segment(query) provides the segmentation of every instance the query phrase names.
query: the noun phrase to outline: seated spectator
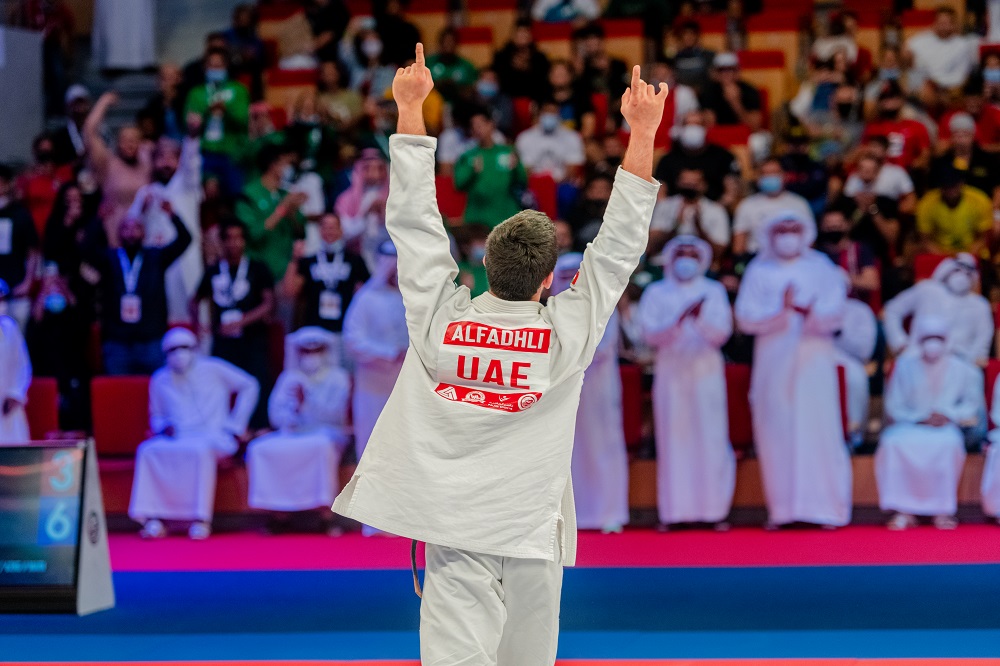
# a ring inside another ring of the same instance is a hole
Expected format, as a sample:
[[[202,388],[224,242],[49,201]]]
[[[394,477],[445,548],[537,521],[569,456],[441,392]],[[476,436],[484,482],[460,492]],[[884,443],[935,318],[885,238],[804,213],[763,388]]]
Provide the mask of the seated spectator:
[[[667,150],[671,148],[673,139],[678,135],[686,120],[692,114],[696,114],[699,110],[699,103],[694,90],[683,84],[678,84],[675,79],[675,72],[673,64],[667,60],[652,63],[650,69],[649,76],[651,84],[658,88],[659,83],[666,83],[668,87],[668,96],[665,102],[663,118],[657,130],[654,146],[655,150]]]
[[[710,244],[713,256],[709,266],[728,248],[731,236],[729,216],[725,208],[704,196],[707,186],[704,175],[701,171],[693,168],[681,170],[673,195],[659,201],[654,208],[650,228],[649,254],[655,254],[671,239],[678,235],[695,236]]]
[[[562,125],[558,105],[550,100],[540,105],[535,125],[521,133],[517,138],[515,146],[523,164],[530,174],[548,174],[558,183],[575,180],[580,173],[585,162],[583,141],[579,133]]]
[[[587,137],[592,136],[595,132],[595,119],[592,102],[590,96],[590,91],[581,86],[576,77],[577,73],[572,64],[566,60],[554,60],[551,65],[548,78],[548,88],[550,92],[549,96],[535,92],[534,97],[553,101],[558,107],[558,112],[561,122],[565,123],[569,128],[579,131],[582,136]]]
[[[362,96],[355,90],[346,87],[348,76],[346,69],[339,61],[322,61],[319,68],[319,107],[321,116],[338,131],[350,134],[358,125],[364,117],[364,101]]]
[[[682,23],[676,28],[677,50],[674,59],[677,83],[688,86],[700,92],[708,80],[715,56],[715,52],[702,46],[700,25],[695,21],[687,21]]]
[[[46,261],[55,262],[58,266],[60,274],[69,277],[73,282],[73,291],[77,296],[81,296],[83,280],[81,276],[80,266],[83,261],[85,241],[93,242],[93,236],[98,236],[94,227],[100,223],[95,217],[96,211],[87,209],[84,196],[78,183],[73,181],[61,188],[46,226],[43,238],[43,255]]]
[[[837,363],[845,369],[846,406],[847,418],[847,436],[849,445],[854,449],[860,448],[864,441],[865,429],[867,425],[870,399],[870,380],[866,365],[871,361],[875,351],[878,335],[878,323],[872,309],[866,302],[849,297],[845,304],[844,316],[841,328],[836,334],[835,340]]]
[[[8,285],[0,278],[0,362],[3,369],[0,376],[0,444],[27,443],[31,438],[24,409],[27,402],[27,395],[32,379],[32,367],[27,348],[19,326],[7,313],[10,290]]]
[[[389,237],[385,227],[385,207],[388,196],[389,178],[388,165],[380,152],[374,149],[364,149],[351,170],[350,186],[336,199],[335,210],[341,222],[345,241],[365,258],[366,262],[372,267],[376,248]]]
[[[548,59],[535,45],[533,38],[530,19],[519,19],[515,25],[510,41],[495,54],[491,69],[496,73],[502,92],[511,98],[522,97],[537,97],[540,91],[545,90],[549,77],[550,64]]]
[[[268,64],[266,46],[257,33],[257,16],[255,7],[251,4],[240,4],[233,9],[232,27],[223,33],[231,56],[230,73],[236,79],[247,78],[250,82],[250,99],[258,100],[263,97],[263,73]]]
[[[532,18],[538,21],[551,22],[558,22],[588,20],[593,20],[600,15],[601,7],[597,0],[534,0],[531,9]]]
[[[159,340],[168,329],[168,313],[166,291],[166,272],[183,254],[193,239],[185,226],[167,201],[161,203],[175,230],[174,240],[162,247],[144,247],[145,230],[141,220],[127,215],[119,225],[117,249],[106,249],[87,260],[99,276],[102,352],[106,372],[110,375],[129,375],[152,374],[163,362]]]
[[[515,150],[511,146],[495,144],[494,139],[495,124],[484,110],[477,110],[471,117],[470,126],[472,134],[479,145],[461,156],[455,166],[455,184],[457,189],[469,193],[464,219],[467,224],[483,224],[492,228],[521,210],[518,192],[527,185],[527,173]]]
[[[807,220],[815,234],[815,224],[812,209],[804,198],[785,189],[786,175],[779,159],[771,157],[761,165],[759,171],[760,175],[757,181],[757,193],[746,198],[737,206],[733,219],[733,254],[738,257],[747,253],[754,254],[759,250],[758,239],[761,230],[768,221],[777,215],[792,212]]]
[[[875,459],[875,469],[881,510],[896,512],[888,524],[892,530],[903,530],[916,525],[916,516],[933,516],[937,529],[955,529],[958,523],[956,517],[958,488],[966,456],[963,429],[975,428],[985,411],[983,377],[980,370],[950,352],[948,322],[938,317],[922,317],[914,320],[913,336],[918,352],[898,358],[885,394],[885,412],[891,423],[882,433]]]
[[[974,35],[962,35],[955,10],[950,7],[939,7],[932,28],[921,32],[909,38],[905,45],[905,57],[912,65],[909,79],[910,91],[921,92],[921,86],[925,87],[926,99],[936,99],[961,87],[978,63],[978,49],[980,38]],[[930,91],[926,90],[929,83]]]
[[[906,71],[903,65],[903,57],[898,46],[884,45],[881,50],[878,67],[864,89],[865,117],[872,116],[876,111],[876,106],[879,95],[884,85],[888,82],[895,82],[904,90],[908,90]]]
[[[115,92],[109,92],[101,96],[89,114],[84,125],[84,137],[87,148],[87,161],[102,192],[101,216],[107,238],[113,241],[119,226],[140,188],[150,182],[152,171],[152,144],[143,140],[141,133],[135,126],[124,126],[118,132],[115,150],[110,149],[100,133],[107,111],[120,100]]]
[[[613,182],[613,176],[606,174],[595,174],[587,181],[579,198],[567,219],[574,229],[577,245],[581,247],[594,240],[603,223],[604,215],[611,196]]]
[[[814,213],[821,211],[826,201],[829,178],[825,167],[811,157],[809,151],[809,139],[805,131],[800,128],[792,127],[787,135],[784,149],[780,162],[785,174],[785,186],[788,191],[802,197],[808,201]]]
[[[479,77],[475,85],[472,100],[474,105],[488,109],[499,131],[506,136],[513,136],[514,118],[513,101],[507,94],[501,91],[497,73],[491,69],[481,69],[479,73]]]
[[[316,56],[321,62],[335,60],[338,55],[338,45],[347,28],[351,18],[350,13],[343,0],[309,0],[305,5],[306,15],[311,28]]]
[[[579,84],[585,91],[608,95],[609,103],[614,103],[619,95],[618,91],[629,84],[629,69],[627,64],[619,58],[612,57],[607,50],[604,29],[600,23],[590,22],[575,30],[572,35],[574,68],[579,74]],[[600,133],[607,128],[597,128]],[[650,82],[655,86],[656,82]]]
[[[556,243],[558,254],[560,255],[573,251],[574,247],[574,243],[572,227],[564,220],[553,220],[555,231]]]
[[[931,187],[939,186],[943,178],[952,170],[959,171],[967,185],[984,193],[994,202],[1000,201],[1000,163],[995,153],[986,151],[977,138],[977,130],[973,117],[965,113],[956,113],[950,117],[948,124],[950,136],[950,147],[932,162],[929,179]]]
[[[267,404],[270,422],[275,431],[257,438],[249,444],[246,456],[249,481],[248,504],[251,508],[281,513],[311,511],[319,513],[331,536],[340,535],[340,530],[334,526],[330,507],[339,488],[339,471],[341,458],[350,441],[347,425],[351,390],[350,376],[339,364],[339,343],[332,334],[320,328],[306,327],[286,336],[286,352],[285,369],[278,378]]]
[[[948,336],[952,352],[970,363],[985,367],[988,361],[994,333],[992,309],[988,300],[973,290],[979,278],[975,257],[960,253],[957,257],[945,259],[936,268],[931,279],[921,281],[886,303],[882,314],[887,345],[891,353],[900,356],[914,345],[914,337],[905,330],[905,320],[913,322],[936,316],[945,318],[949,325]]]
[[[983,94],[987,103],[993,105],[1000,104],[1000,53],[994,52],[988,52],[982,57],[981,72],[983,79]]]
[[[182,71],[182,83],[178,92],[179,96],[185,103],[191,90],[206,83],[206,62],[210,53],[221,51],[228,52],[229,45],[224,32],[213,32],[206,35],[203,56],[186,64]]]
[[[397,68],[384,52],[384,42],[377,31],[374,20],[370,17],[358,17],[349,24],[339,47],[339,59],[350,73],[349,87],[359,92],[367,98],[382,99],[391,88],[391,83]]]
[[[458,244],[460,256],[458,283],[469,288],[470,293],[473,298],[487,292],[489,288],[484,262],[486,249],[486,240],[489,234],[489,228],[483,225],[476,224],[462,226],[456,230],[456,240]],[[569,235],[570,249],[572,245],[572,233],[570,229]],[[563,221],[563,226],[569,226]]]
[[[811,214],[778,211],[755,228],[760,254],[748,264],[735,305],[735,316],[741,331],[755,336],[750,403],[752,412],[755,448],[761,464],[770,525],[779,526],[797,521],[837,527],[849,523],[852,506],[851,460],[844,444],[833,335],[841,328],[847,290],[837,268],[821,253],[810,249],[816,233]]]
[[[863,151],[855,166],[854,172],[849,175],[844,185],[843,192],[844,196],[858,200],[858,205],[866,209],[873,204],[876,197],[884,197],[894,201],[900,212],[911,213],[915,210],[916,198],[913,181],[905,169],[885,160],[889,145],[887,137],[876,135],[868,138],[862,147]]]
[[[87,147],[83,137],[83,130],[85,122],[92,108],[92,101],[89,91],[83,86],[79,84],[74,84],[67,89],[64,98],[66,117],[60,121],[61,127],[53,132],[52,137],[55,163],[60,166],[81,164],[86,153]]]
[[[163,520],[190,522],[188,533],[191,539],[204,539],[210,536],[214,505],[218,461],[237,453],[239,440],[245,436],[248,418],[258,400],[259,386],[254,379],[234,366],[220,359],[201,357],[197,351],[197,337],[187,329],[175,328],[163,336],[162,347],[167,365],[154,373],[149,385],[150,429],[155,436],[139,445],[128,516],[142,525],[141,535],[145,538],[162,538],[168,533]]]
[[[983,78],[979,75],[972,75],[964,85],[961,108],[943,114],[938,124],[938,132],[937,153],[945,152],[950,146],[952,135],[950,124],[952,119],[960,115],[967,115],[973,119],[976,141],[982,149],[994,152],[1000,148],[1000,108],[985,101]]]
[[[713,76],[711,81],[706,85],[701,98],[701,105],[709,115],[709,124],[728,125],[742,124],[750,128],[752,133],[762,128],[762,108],[760,94],[756,88],[739,78],[739,62],[735,53],[718,53],[713,60]]]
[[[17,197],[30,214],[34,222],[39,237],[43,232],[59,191],[65,184],[75,179],[72,169],[67,165],[57,166],[55,159],[54,144],[50,134],[41,134],[33,140],[32,150],[35,162],[31,167],[17,178],[16,187]]]
[[[457,98],[459,90],[473,86],[479,77],[476,67],[468,60],[457,54],[458,40],[458,31],[454,28],[448,27],[441,32],[438,39],[439,45],[438,52],[427,57],[426,66],[430,69],[435,86],[448,101],[452,102]]]
[[[435,155],[440,175],[453,176],[455,165],[461,156],[478,145],[477,141],[471,132],[471,114],[477,113],[480,109],[493,111],[493,118],[497,118],[496,109],[490,109],[488,103],[481,106],[471,106],[465,103],[458,103],[453,110],[453,125],[442,131],[438,139],[438,147]],[[507,144],[507,138],[494,121],[493,143],[498,144]]]
[[[318,176],[317,190],[305,206],[311,210],[306,216],[314,217],[326,209],[323,199],[324,183],[332,181],[339,153],[339,146],[336,133],[331,127],[325,124],[316,92],[309,90],[299,94],[294,103],[288,125],[283,132],[287,149],[295,155],[293,166],[295,173],[295,181],[301,183],[303,174],[313,174]]]
[[[377,25],[376,29],[384,47],[384,62],[401,66],[413,58],[416,45],[420,38],[419,30],[404,17],[402,0],[385,0],[383,12],[376,12]]]
[[[704,276],[712,260],[712,251],[705,241],[689,236],[678,236],[669,243],[660,256],[664,267],[664,279],[646,287],[639,304],[639,317],[646,340],[657,349],[653,389],[653,412],[657,453],[658,518],[662,526],[691,522],[715,523],[718,529],[726,529],[735,486],[735,457],[729,442],[728,417],[723,354],[719,350],[733,332],[732,312],[725,288],[719,283]]]
[[[858,61],[859,48],[854,35],[848,29],[848,25],[853,24],[856,29],[857,19],[850,11],[831,16],[828,25],[827,35],[815,39],[812,46],[811,54],[816,60],[827,61],[833,58],[837,53],[841,53],[845,56],[848,63],[853,66]]]
[[[7,314],[15,320],[23,332],[30,313],[30,297],[34,279],[39,268],[40,246],[39,236],[30,212],[14,198],[14,178],[12,170],[4,165],[0,165],[0,279],[6,283],[8,292],[5,296]]]
[[[682,127],[678,130],[677,139],[671,149],[657,164],[654,175],[657,180],[666,185],[668,193],[675,193],[680,172],[685,169],[699,169],[704,175],[707,183],[706,196],[713,201],[720,201],[727,206],[731,203],[735,204],[740,182],[740,166],[731,152],[717,145],[706,143],[707,132],[700,113],[694,113],[687,116]]]
[[[229,220],[219,229],[224,253],[218,263],[207,268],[192,308],[197,308],[202,301],[209,301],[211,313],[212,355],[233,364],[249,373],[264,390],[269,384],[267,323],[274,312],[273,276],[265,264],[249,258],[245,253],[248,233],[246,227],[238,220]],[[266,401],[262,400],[253,411],[250,424],[255,428],[267,427]]]
[[[888,147],[886,154],[886,161],[900,166],[909,171],[925,169],[929,164],[932,142],[928,129],[919,121],[902,116],[905,102],[903,92],[898,83],[888,82],[883,84],[878,96],[877,109],[877,119],[867,124],[862,139],[866,141],[875,136],[885,137]]]
[[[837,88],[846,83],[846,76],[834,68],[834,63],[832,58],[818,61],[810,68],[808,80],[802,81],[796,95],[789,104],[789,110],[800,123],[808,125],[818,125],[824,123],[833,109],[832,99]]]
[[[816,249],[825,254],[846,272],[848,283],[848,296],[866,303],[873,308],[880,306],[881,281],[877,257],[868,245],[850,238],[850,221],[842,208],[835,207],[825,210],[821,217],[817,238]]]
[[[344,316],[356,292],[370,276],[362,257],[349,249],[344,241],[340,218],[333,212],[322,215],[319,227],[321,246],[315,255],[302,257],[290,264],[284,278],[285,292],[292,298],[298,299],[302,307],[302,321],[304,326],[324,329],[334,334],[333,340],[337,344],[331,350],[338,362],[343,361],[340,340]]]
[[[927,192],[920,200],[917,207],[917,229],[925,251],[938,254],[952,254],[958,252],[967,252],[980,257],[985,250],[988,236],[993,226],[993,203],[983,192],[965,184],[965,174],[955,168],[946,166],[937,175],[935,183],[938,187]]]
[[[149,99],[137,116],[137,122],[146,138],[154,141],[164,136],[180,141],[186,134],[185,98],[181,96],[182,74],[180,69],[176,64],[167,63],[160,66],[158,76],[158,92]]]
[[[272,281],[277,277],[283,276],[292,257],[293,241],[303,238],[305,221],[299,210],[306,200],[306,195],[299,192],[289,192],[282,188],[286,167],[291,166],[292,155],[281,146],[265,146],[258,156],[259,179],[246,187],[236,207],[236,215],[245,227],[247,246],[247,255],[252,259],[263,262],[270,272]]]
[[[249,94],[245,86],[228,78],[229,55],[225,50],[213,50],[206,55],[205,66],[206,83],[194,88],[188,96],[186,104],[186,116],[195,115],[201,118],[203,166],[204,172],[218,176],[227,194],[234,196],[243,189],[243,176],[237,165],[248,139]]]

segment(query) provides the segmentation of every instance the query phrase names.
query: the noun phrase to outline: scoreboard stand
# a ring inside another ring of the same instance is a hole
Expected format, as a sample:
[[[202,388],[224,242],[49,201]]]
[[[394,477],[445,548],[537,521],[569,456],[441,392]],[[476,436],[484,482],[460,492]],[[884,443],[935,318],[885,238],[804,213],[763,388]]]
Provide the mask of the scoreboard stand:
[[[111,572],[106,523],[98,472],[97,457],[92,440],[84,441],[46,442],[0,446],[0,613],[34,613],[41,612],[87,614],[114,607],[115,602]]]

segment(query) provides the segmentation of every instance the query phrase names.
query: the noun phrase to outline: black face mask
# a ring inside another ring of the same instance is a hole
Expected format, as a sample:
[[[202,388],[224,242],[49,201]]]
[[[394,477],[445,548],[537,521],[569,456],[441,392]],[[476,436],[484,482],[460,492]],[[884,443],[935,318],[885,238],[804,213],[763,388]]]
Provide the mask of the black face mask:
[[[36,155],[37,161],[42,164],[54,162],[53,151],[39,151]]]
[[[680,196],[686,200],[691,201],[696,200],[700,198],[700,191],[694,188],[690,187],[678,187],[677,192]]]
[[[135,167],[138,163],[139,160],[137,155],[127,158],[123,156],[119,155],[119,158],[127,165],[131,167]]]
[[[895,119],[897,118],[900,112],[900,109],[879,109],[878,113],[880,118],[888,120]]]
[[[846,119],[850,117],[854,109],[854,103],[838,103],[836,106],[838,115],[842,119]]]
[[[847,236],[847,232],[842,230],[834,230],[832,231],[821,231],[818,235],[818,242],[822,245],[826,245],[830,246],[839,244]]]

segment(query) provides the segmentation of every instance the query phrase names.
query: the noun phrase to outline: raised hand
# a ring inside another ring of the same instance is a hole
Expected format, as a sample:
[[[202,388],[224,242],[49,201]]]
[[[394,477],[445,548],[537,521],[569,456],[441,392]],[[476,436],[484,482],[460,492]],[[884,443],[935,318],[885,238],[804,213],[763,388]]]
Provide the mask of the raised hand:
[[[640,76],[640,66],[636,65],[633,69],[631,84],[625,91],[622,97],[621,111],[633,134],[654,135],[662,119],[665,100],[668,94],[668,85],[660,82],[658,92],[653,86],[643,81]]]
[[[392,86],[393,96],[401,112],[406,108],[420,108],[433,88],[433,81],[430,71],[425,64],[424,51],[422,43],[416,44],[415,63],[404,68],[399,68],[394,78]]]

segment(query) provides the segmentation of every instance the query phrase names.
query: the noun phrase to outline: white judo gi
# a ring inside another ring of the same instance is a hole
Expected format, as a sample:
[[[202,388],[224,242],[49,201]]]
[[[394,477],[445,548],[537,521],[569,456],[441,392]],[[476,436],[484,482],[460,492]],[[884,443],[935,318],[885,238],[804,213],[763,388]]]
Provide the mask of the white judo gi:
[[[592,361],[585,373],[580,396],[571,466],[578,528],[616,531],[629,522],[628,489],[628,457],[624,432],[622,405],[622,388],[618,357],[620,339],[619,316],[614,311]],[[551,292],[553,296],[565,291],[581,265],[582,253],[568,253],[560,257],[557,263]]]
[[[956,514],[958,488],[966,455],[963,435],[960,427],[974,422],[985,409],[982,373],[978,368],[949,352],[946,338],[950,324],[947,320],[935,317],[924,317],[914,322],[912,338],[916,347],[929,336],[936,336],[941,340],[939,357],[935,358],[918,349],[897,359],[885,395],[885,411],[892,424],[883,430],[875,459],[875,469],[881,508],[910,515],[949,516]],[[933,413],[948,417],[950,423],[935,426],[924,423]]]
[[[693,522],[723,522],[729,514],[735,487],[735,455],[730,445],[724,363],[720,348],[732,335],[732,313],[726,290],[720,283],[703,276],[711,263],[712,250],[706,242],[693,236],[679,236],[669,242],[662,252],[665,278],[648,286],[640,299],[639,315],[647,341],[657,349],[653,391],[654,419],[657,455],[657,499],[659,519],[662,524]],[[675,268],[676,251],[682,246],[695,247],[699,255],[697,262]],[[684,315],[701,302],[699,315]]]
[[[356,453],[359,459],[363,454],[379,416],[385,407],[403,365],[403,357],[409,345],[405,307],[400,288],[394,284],[396,273],[396,257],[381,251],[393,246],[383,243],[377,256],[374,274],[353,298],[345,316],[343,328],[343,341],[354,370],[353,417]]]
[[[238,448],[235,436],[244,433],[259,396],[259,385],[251,375],[220,359],[195,355],[186,368],[179,366],[162,368],[152,375],[149,388],[151,431],[162,434],[172,427],[173,436],[160,434],[142,443],[138,448],[129,514],[137,522],[155,519],[210,522],[213,514],[218,459],[233,455]],[[179,337],[193,348],[198,343],[193,334],[184,329],[173,329],[164,337],[164,348],[168,350]]]
[[[306,327],[287,336],[286,368],[279,377],[269,399],[269,419],[276,431],[257,438],[249,445],[246,458],[249,478],[249,507],[275,511],[302,511],[331,506],[339,486],[339,468],[342,455],[349,442],[347,423],[351,384],[349,374],[337,364],[333,355],[337,345],[337,336],[318,327]],[[313,364],[303,362],[302,350],[313,346],[324,349]]]
[[[844,440],[833,334],[841,325],[847,292],[838,268],[824,255],[809,248],[817,235],[813,220],[792,211],[772,218],[759,230],[758,240],[761,251],[747,267],[735,305],[736,321],[743,332],[756,336],[750,396],[756,454],[759,458],[770,522],[776,525],[800,522],[837,526],[849,524],[852,505],[851,463]],[[784,241],[770,233],[779,223],[795,222],[803,237],[788,259],[780,257],[775,246]],[[784,304],[785,291],[791,290],[796,308],[809,309],[808,316]]]
[[[600,233],[584,255],[579,273],[570,289],[549,299],[545,307],[533,301],[505,301],[489,293],[471,299],[468,288],[454,284],[458,272],[436,201],[434,177],[435,138],[397,134],[390,138],[391,171],[387,226],[399,253],[399,283],[405,302],[410,344],[398,379],[354,476],[333,505],[338,513],[392,533],[427,542],[427,564],[421,616],[422,662],[426,666],[497,664],[508,666],[550,666],[555,660],[562,567],[576,562],[576,526],[570,470],[576,417],[583,377],[631,274],[645,248],[658,185],[619,169]]]
[[[9,398],[14,400],[17,404],[8,414],[0,414],[0,444],[21,443],[30,441],[29,427],[24,407],[27,402],[27,393],[32,380],[32,367],[25,341],[15,320],[6,315],[0,315],[0,404]]]
[[[871,359],[875,349],[878,334],[876,318],[869,305],[857,299],[848,298],[845,303],[843,323],[835,339],[837,363],[844,367],[845,373],[848,422],[848,432],[853,444],[861,444],[868,415],[870,399],[870,390],[869,377],[866,365]]]

